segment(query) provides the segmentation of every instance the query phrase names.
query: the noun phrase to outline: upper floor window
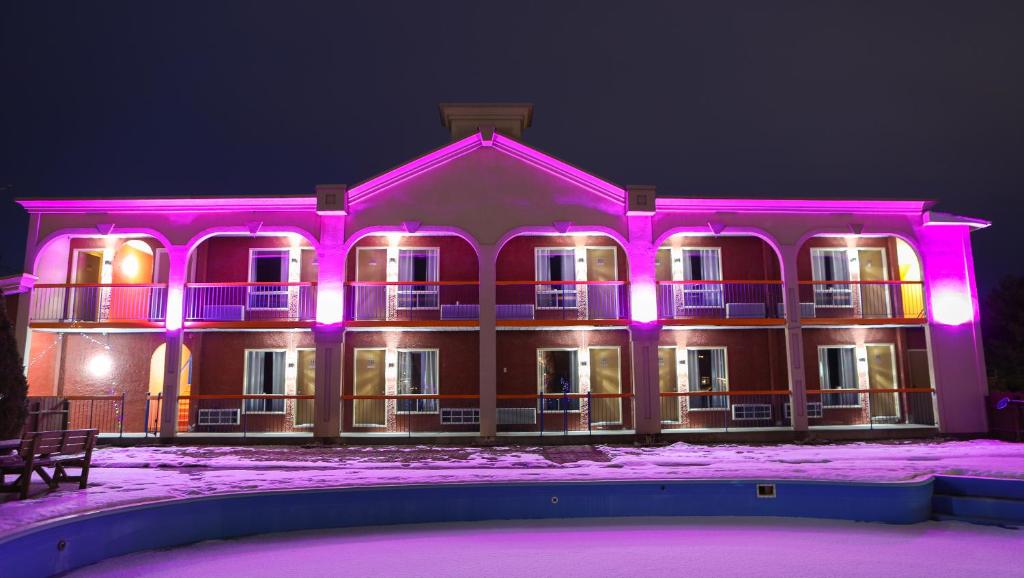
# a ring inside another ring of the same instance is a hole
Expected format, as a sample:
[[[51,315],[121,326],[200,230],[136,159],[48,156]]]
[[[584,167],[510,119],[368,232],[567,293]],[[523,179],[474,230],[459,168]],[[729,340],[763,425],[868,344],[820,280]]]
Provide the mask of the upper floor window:
[[[399,249],[398,265],[398,279],[401,283],[398,288],[399,309],[437,309],[439,305],[438,285],[436,284],[439,279],[439,250],[434,248]],[[421,285],[415,282],[426,282]]]
[[[852,303],[852,287],[847,283],[850,279],[849,257],[846,249],[823,249],[813,248],[811,252],[812,280],[818,282],[836,281],[838,283],[814,283],[814,298],[816,307],[850,307]]]
[[[537,284],[537,308],[576,308],[576,297],[575,250],[571,248],[537,248],[535,256],[536,281],[564,282],[551,284]]]
[[[270,249],[257,249],[250,252],[249,282],[254,284],[249,288],[248,305],[249,309],[286,309],[288,305],[288,288],[284,283],[288,283],[290,254],[288,250]]]
[[[722,281],[722,275],[720,248],[683,248],[681,253],[683,281]],[[688,283],[683,285],[684,307],[723,307],[723,287],[721,283]]]

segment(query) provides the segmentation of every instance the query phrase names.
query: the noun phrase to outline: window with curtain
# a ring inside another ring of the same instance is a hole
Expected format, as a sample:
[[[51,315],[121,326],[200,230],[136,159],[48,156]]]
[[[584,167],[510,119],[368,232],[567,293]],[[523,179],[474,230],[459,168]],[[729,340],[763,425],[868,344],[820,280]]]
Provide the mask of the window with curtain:
[[[850,280],[849,259],[847,251],[843,249],[811,249],[812,279],[817,282],[826,281],[834,281],[838,283],[814,283],[814,298],[816,307],[851,307],[852,301],[852,288],[850,284],[841,282]]]
[[[690,392],[728,392],[728,381],[725,354],[725,348],[706,348],[704,349],[688,349],[687,354],[688,378],[688,387]],[[729,407],[728,396],[689,396],[689,409],[724,409]]]
[[[683,281],[722,281],[720,252],[719,248],[694,248],[692,249],[683,249],[681,254],[683,274]],[[721,283],[689,283],[683,285],[684,307],[724,307],[723,288]]]
[[[403,283],[424,282],[433,282],[421,284],[404,284],[398,286],[398,307],[404,309],[437,309],[439,305],[439,287],[436,283],[439,279],[439,250],[435,248],[412,248],[399,250],[398,265],[399,263],[398,280]]]
[[[547,309],[575,309],[577,302],[575,279],[575,250],[571,248],[538,248],[536,252],[536,280],[541,282],[546,281],[556,281],[567,282],[567,284],[537,284],[536,289],[537,307]]]
[[[250,255],[250,270],[249,281],[254,284],[249,287],[248,294],[248,309],[288,309],[288,287],[276,284],[288,282],[289,256],[289,250],[253,250]],[[259,285],[266,282],[268,285]]]
[[[284,395],[285,367],[285,350],[276,350],[274,351],[246,351],[245,395]],[[247,399],[244,403],[245,412],[258,413],[284,413],[284,399]]]
[[[438,352],[434,350],[411,350],[398,352],[398,395],[438,395]],[[397,403],[397,411],[404,413],[438,413],[438,399],[399,399]]]
[[[574,394],[579,393],[578,365],[578,350],[539,350],[538,355],[538,367],[540,392],[546,394]],[[551,397],[542,399],[542,411],[578,411],[580,407],[580,398],[569,398]]]
[[[857,389],[857,372],[855,362],[855,349],[852,345],[844,347],[829,347],[819,349],[820,362],[821,389]],[[860,407],[860,402],[858,393],[835,393],[822,395],[822,406],[827,407]]]

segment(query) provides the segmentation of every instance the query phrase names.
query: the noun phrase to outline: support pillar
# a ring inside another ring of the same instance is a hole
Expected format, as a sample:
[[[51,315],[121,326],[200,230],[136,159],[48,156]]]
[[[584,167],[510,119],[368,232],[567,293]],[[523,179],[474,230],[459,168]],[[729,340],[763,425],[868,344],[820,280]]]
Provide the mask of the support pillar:
[[[340,324],[332,326],[318,326],[314,328],[315,352],[315,363],[314,436],[318,438],[335,438],[340,435],[341,425],[341,396],[343,381],[344,330]]]
[[[629,284],[630,300],[629,316],[631,320],[630,332],[635,403],[634,416],[636,433],[642,435],[655,435],[661,432],[661,409],[658,358],[658,347],[661,327],[658,323],[656,271],[657,248],[654,242],[653,225],[655,190],[649,186],[629,185],[627,189],[626,215],[628,232],[627,252],[630,270]]]
[[[661,430],[661,411],[658,356],[658,349],[661,326],[656,324],[632,324],[629,329],[630,333],[633,375],[635,432],[640,435],[652,435],[659,434]]]
[[[167,308],[165,316],[165,355],[163,385],[163,393],[160,412],[160,437],[167,439],[175,437],[178,423],[178,390],[182,369],[182,350],[184,334],[183,323],[185,288],[187,277],[188,247],[184,246],[167,246],[169,263],[167,295]]]
[[[491,438],[496,436],[497,416],[497,367],[496,352],[497,348],[496,315],[496,265],[497,247],[493,245],[480,245],[479,250],[479,398],[480,437]]]
[[[794,431],[808,431],[806,380],[806,369],[804,365],[802,327],[800,320],[800,306],[799,283],[797,264],[797,256],[800,249],[799,245],[780,245],[786,321],[785,331],[787,359],[787,370],[790,393],[791,423]]]

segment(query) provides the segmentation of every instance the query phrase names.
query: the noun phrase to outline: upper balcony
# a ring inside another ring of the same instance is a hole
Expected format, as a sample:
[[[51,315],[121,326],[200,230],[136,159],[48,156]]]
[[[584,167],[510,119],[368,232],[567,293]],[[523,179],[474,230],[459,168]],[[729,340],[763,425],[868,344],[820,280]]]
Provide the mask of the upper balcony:
[[[296,235],[279,234],[263,236],[214,236],[202,242],[190,258],[184,297],[184,322],[190,328],[213,327],[268,328],[312,325],[315,320],[318,264],[315,252],[305,239]]]
[[[166,314],[167,300],[167,262],[165,250],[156,240],[146,237],[97,237],[60,238],[48,246],[39,257],[39,282],[35,285],[28,319],[34,327],[57,327],[71,325],[78,327],[161,327]]]
[[[496,317],[498,326],[620,325],[627,325],[629,317],[628,265],[624,249],[614,240],[603,235],[566,234],[562,235],[525,235],[512,238],[502,248],[497,258],[496,276]]]
[[[656,259],[657,295],[658,320],[667,325],[783,325],[785,317],[782,284],[778,257],[769,245],[759,238],[751,236],[716,236],[679,234],[671,237],[659,248]]]
[[[409,326],[477,326],[479,322],[479,292],[477,258],[472,246],[462,238],[452,235],[401,235],[392,233],[366,236],[358,241],[348,254],[345,293],[346,325],[354,327]]]
[[[908,244],[895,237],[850,236],[812,237],[806,242],[798,256],[799,291],[801,322],[806,325],[921,324],[927,322],[920,262]]]

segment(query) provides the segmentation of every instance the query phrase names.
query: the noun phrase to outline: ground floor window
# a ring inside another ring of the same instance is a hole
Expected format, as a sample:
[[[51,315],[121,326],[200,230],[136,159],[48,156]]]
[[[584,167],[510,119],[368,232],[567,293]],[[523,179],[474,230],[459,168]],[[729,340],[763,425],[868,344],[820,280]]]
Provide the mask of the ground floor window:
[[[726,363],[726,348],[702,348],[700,349],[689,349],[687,353],[688,381],[689,392],[728,392],[728,381]],[[710,395],[689,396],[689,409],[724,409],[728,407],[728,396]]]
[[[578,351],[574,349],[553,350],[549,349],[540,349],[538,353],[538,380],[540,392],[544,394],[579,394],[578,361]],[[578,411],[580,407],[580,399],[576,397],[544,397],[541,403],[542,411]]]
[[[286,352],[282,350],[246,350],[245,379],[245,395],[284,395],[285,370],[286,364],[285,360]],[[284,399],[246,399],[244,405],[245,411],[256,413],[280,413],[284,411]]]
[[[857,374],[855,362],[855,346],[842,346],[838,347],[819,347],[819,357],[821,389],[831,390],[846,389],[857,389]],[[859,407],[859,395],[855,393],[831,393],[822,395],[822,403],[824,407]]]
[[[399,350],[398,355],[398,395],[438,395],[438,350]],[[398,399],[397,404],[397,411],[407,413],[438,413],[438,399]]]

